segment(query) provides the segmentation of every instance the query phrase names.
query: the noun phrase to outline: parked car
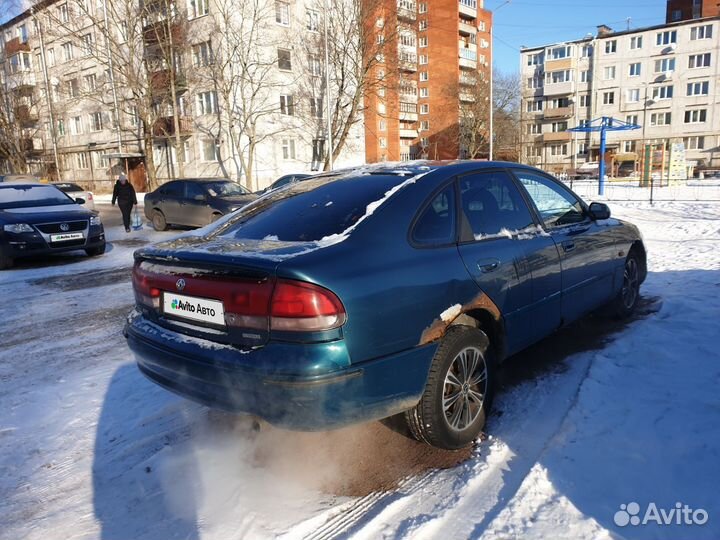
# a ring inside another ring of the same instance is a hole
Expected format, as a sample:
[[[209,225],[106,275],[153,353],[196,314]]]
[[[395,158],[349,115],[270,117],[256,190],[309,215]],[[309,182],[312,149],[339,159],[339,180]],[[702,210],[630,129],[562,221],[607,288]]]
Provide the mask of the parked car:
[[[296,173],[298,174],[291,174],[282,176],[279,178],[268,187],[263,190],[259,191],[258,194],[263,194],[283,186],[310,178],[313,175],[307,174]]]
[[[0,182],[19,182],[34,183],[39,182],[39,178],[33,175],[19,174],[12,174],[10,175],[0,175]]]
[[[95,211],[94,196],[92,192],[84,189],[80,186],[74,183],[64,182],[52,184],[72,198],[74,199],[81,198],[84,200],[83,206],[89,210]]]
[[[441,448],[456,449],[473,442],[485,424],[496,385],[497,363],[589,312],[609,303],[618,315],[629,315],[637,304],[640,284],[646,277],[646,252],[637,227],[610,217],[610,210],[603,203],[586,204],[562,183],[538,169],[511,163],[474,162],[422,163],[395,168],[324,174],[267,195],[207,230],[136,251],[133,275],[136,309],[130,314],[124,331],[142,373],[166,388],[208,406],[255,415],[277,425],[302,430],[326,429],[379,418],[401,423],[418,439]]]
[[[584,178],[599,177],[599,162],[591,161],[582,164],[576,169],[575,174],[579,177]]]
[[[145,195],[144,204],[144,211],[146,216],[152,223],[155,229],[161,231],[172,225],[198,227],[208,225],[222,216],[244,206],[256,199],[256,195],[237,183],[226,179],[183,179],[165,183],[154,191]]]
[[[32,183],[1,183],[0,189],[0,270],[12,267],[16,259],[36,255],[47,255],[75,250],[83,250],[90,256],[97,256],[104,253],[106,244],[104,229],[100,218],[81,206],[84,202],[81,198],[73,199],[52,185]]]

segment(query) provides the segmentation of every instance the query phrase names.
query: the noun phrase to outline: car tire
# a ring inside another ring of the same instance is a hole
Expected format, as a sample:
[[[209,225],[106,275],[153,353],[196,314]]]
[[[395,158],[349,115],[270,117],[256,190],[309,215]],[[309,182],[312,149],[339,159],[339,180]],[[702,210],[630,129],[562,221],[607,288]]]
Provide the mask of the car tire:
[[[640,258],[635,250],[631,250],[628,255],[625,261],[622,286],[616,297],[611,304],[611,308],[613,315],[617,318],[627,318],[635,311],[640,297]]]
[[[105,253],[106,249],[106,245],[104,242],[101,246],[85,249],[86,254],[91,257],[94,257],[99,256]]]
[[[152,222],[153,228],[157,231],[163,231],[167,230],[168,226],[164,215],[160,210],[155,210],[152,215]]]
[[[14,259],[11,257],[4,255],[1,251],[0,254],[0,270],[3,270],[12,268],[14,264]]]
[[[405,414],[406,423],[414,438],[439,448],[450,450],[459,449],[473,442],[481,433],[490,410],[494,387],[494,364],[487,335],[479,329],[458,325],[450,328],[443,338],[433,358],[424,393],[419,403]]]

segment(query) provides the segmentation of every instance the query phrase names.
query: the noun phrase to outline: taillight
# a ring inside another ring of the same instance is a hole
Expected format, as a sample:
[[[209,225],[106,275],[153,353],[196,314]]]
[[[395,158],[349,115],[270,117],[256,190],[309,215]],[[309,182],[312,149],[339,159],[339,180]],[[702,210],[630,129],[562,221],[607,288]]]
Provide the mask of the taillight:
[[[152,286],[150,278],[147,273],[140,269],[140,265],[136,264],[133,269],[132,279],[137,302],[151,308],[159,309],[160,296],[161,292],[158,288]]]
[[[344,307],[338,297],[328,289],[309,283],[297,281],[279,279],[275,286],[270,307],[271,329],[286,331],[316,331],[333,329],[343,325],[346,320],[346,313]]]

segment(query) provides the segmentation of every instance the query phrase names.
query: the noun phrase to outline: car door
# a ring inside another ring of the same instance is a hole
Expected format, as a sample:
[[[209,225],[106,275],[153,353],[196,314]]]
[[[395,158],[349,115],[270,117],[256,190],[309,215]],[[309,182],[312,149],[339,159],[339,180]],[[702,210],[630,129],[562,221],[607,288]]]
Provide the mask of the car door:
[[[208,201],[208,195],[206,191],[200,183],[191,181],[185,181],[185,197],[181,203],[185,217],[187,225],[198,226],[203,226],[209,224],[211,220],[211,210]]]
[[[614,240],[611,228],[607,225],[591,219],[583,202],[573,193],[558,181],[542,173],[524,169],[514,169],[514,173],[532,201],[545,229],[554,241],[560,254],[562,271],[562,315],[564,323],[569,323],[589,311],[598,307],[611,299],[613,278],[612,268],[614,247]]]
[[[538,235],[535,219],[521,193],[510,174],[506,170],[473,172],[458,178],[461,222],[461,234],[458,249],[467,269],[479,287],[501,311],[505,322],[508,354],[512,354],[535,340],[539,330],[533,327],[534,312],[531,308],[533,301],[532,272],[527,260],[534,249],[541,249],[547,243]],[[556,311],[553,316],[559,326],[559,293]],[[553,317],[547,317],[543,322],[551,321]]]
[[[172,181],[163,185],[159,190],[159,200],[157,204],[164,215],[167,223],[172,224],[184,224],[180,205],[180,201],[184,196],[184,188],[181,181]]]

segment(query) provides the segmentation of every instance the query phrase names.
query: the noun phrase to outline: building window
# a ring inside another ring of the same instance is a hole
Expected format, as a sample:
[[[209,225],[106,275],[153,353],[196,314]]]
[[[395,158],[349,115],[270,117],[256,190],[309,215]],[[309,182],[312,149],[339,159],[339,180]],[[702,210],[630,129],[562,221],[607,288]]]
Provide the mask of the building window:
[[[78,135],[83,133],[82,118],[81,116],[76,116],[72,118],[71,127],[71,134],[74,135]]]
[[[699,68],[710,67],[711,63],[711,53],[703,53],[705,54],[689,55],[689,63],[688,67],[691,69],[695,68]]]
[[[422,19],[419,23],[419,31],[426,31],[428,27],[428,23],[427,19]]]
[[[630,49],[632,50],[641,49],[643,45],[643,37],[641,36],[635,36],[630,38]]]
[[[85,86],[88,92],[93,92],[96,90],[97,86],[97,79],[95,74],[89,74],[84,77],[85,81]]]
[[[188,18],[195,18],[203,16],[209,14],[209,0],[188,0]]]
[[[592,45],[587,44],[582,47],[581,52],[581,57],[584,58],[589,58],[593,56],[593,51],[594,49]]]
[[[31,71],[31,57],[29,53],[25,52],[21,52],[14,55],[10,58],[10,71],[14,73],[26,71]]]
[[[314,76],[318,77],[322,75],[322,66],[321,61],[319,56],[313,55],[308,55],[308,63],[310,74]]]
[[[568,122],[567,121],[564,121],[560,122],[553,122],[551,125],[551,132],[555,133],[564,132],[567,130],[568,126]]]
[[[687,83],[687,96],[705,96],[709,95],[709,81],[700,81],[700,82]]]
[[[590,71],[588,70],[583,70],[585,71],[581,71],[581,82],[584,83],[588,83],[592,81],[592,76]]]
[[[382,119],[380,119],[378,124],[379,128],[379,131],[386,131],[387,127],[387,125],[386,120]]]
[[[628,153],[637,151],[636,150],[636,141],[625,141],[623,145],[624,152]]]
[[[322,98],[310,98],[310,112],[312,117],[317,118],[323,118],[323,109]]]
[[[549,51],[549,55],[552,60],[564,59],[571,56],[571,46],[563,46],[551,48]]]
[[[85,56],[90,56],[94,51],[94,39],[92,34],[89,33],[82,36],[81,39],[83,54]]]
[[[291,54],[290,50],[284,49],[277,49],[278,57],[278,69],[286,71],[292,71],[291,58]]]
[[[418,13],[422,14],[427,13],[428,9],[427,7],[427,3],[419,3],[418,6]]]
[[[90,115],[90,129],[94,132],[100,131],[103,129],[102,112],[95,112]]]
[[[529,100],[527,104],[527,112],[539,112],[543,110],[543,101],[541,100]]]
[[[580,99],[580,107],[590,107],[591,105],[591,96],[589,95],[581,95],[579,99]]]
[[[68,5],[66,4],[62,4],[58,9],[58,16],[61,22],[64,23],[68,23],[69,21],[69,14]]]
[[[577,154],[580,156],[584,156],[588,154],[588,144],[584,142],[580,142],[579,144],[578,142],[578,149]]]
[[[712,39],[712,24],[707,25],[699,26],[691,28],[691,35],[690,40]]]
[[[638,115],[627,115],[626,118],[626,123],[629,124],[633,125],[637,125],[638,121]]]
[[[673,22],[677,22],[681,20],[682,18],[682,10],[681,10],[675,9],[677,10],[672,10],[671,17],[671,21]]]
[[[705,136],[693,136],[691,137],[687,137],[683,139],[684,145],[686,149],[691,150],[701,150],[705,148]]]
[[[605,105],[609,105],[614,104],[615,100],[615,94],[614,90],[609,92],[604,92],[603,95],[603,104]]]
[[[550,154],[553,156],[563,156],[567,155],[567,144],[564,144],[560,145],[551,145],[550,148]]]
[[[665,112],[663,113],[655,113],[651,114],[650,122],[651,126],[659,126],[670,125],[671,121],[671,112]]]
[[[89,168],[88,164],[88,160],[87,153],[85,152],[75,153],[76,159],[76,165],[77,169],[87,169]]]
[[[423,131],[428,131],[430,128],[430,123],[428,120],[424,120],[420,122],[420,130]]]
[[[280,95],[280,110],[283,115],[293,116],[294,114],[293,95]]]
[[[217,113],[218,111],[217,96],[215,91],[205,91],[197,94],[196,98],[197,110],[197,115],[203,115]]]
[[[220,156],[219,153],[219,148],[214,139],[203,139],[200,141],[201,149],[201,160],[204,162],[213,162],[218,160]]]
[[[55,52],[54,48],[49,48],[46,53],[46,57],[47,61],[49,67],[53,67],[55,64]]]
[[[616,76],[616,66],[608,66],[604,68],[604,79],[607,80],[614,80]]]
[[[546,84],[552,84],[563,83],[572,81],[572,70],[559,70],[561,71],[546,72]]]
[[[664,59],[660,59],[655,61],[655,73],[666,72],[674,72],[675,68],[675,58],[666,58]]]
[[[429,96],[429,88],[425,87],[421,87],[419,92],[420,98],[428,98]]]
[[[692,123],[702,123],[706,122],[707,113],[707,109],[699,109],[695,110],[691,110],[685,111],[684,120],[685,124]]]
[[[79,79],[71,79],[68,83],[69,93],[72,98],[76,98],[79,97],[80,93],[80,86],[78,80]]]
[[[674,30],[670,31],[657,32],[656,36],[656,45],[659,46],[672,44],[677,43],[677,31]]]
[[[285,26],[290,26],[290,11],[289,4],[285,2],[277,1],[275,3],[275,13],[276,23]]]
[[[640,99],[640,90],[638,89],[629,89],[627,92],[627,101],[630,103],[635,103],[639,101]]]
[[[673,85],[667,85],[665,86],[657,87],[653,88],[652,96],[654,100],[661,100],[672,99],[673,95]]]
[[[629,66],[629,76],[631,77],[640,76],[641,74],[641,64],[642,63],[639,62],[635,63],[631,63]]]
[[[542,124],[533,123],[528,125],[528,134],[534,135],[543,133],[542,132]]]
[[[379,104],[378,102],[377,108],[378,114],[383,114],[383,116],[386,112],[386,107],[385,103],[380,102]]]
[[[307,30],[315,32],[319,31],[320,27],[320,21],[319,12],[312,10],[306,10],[306,26]]]
[[[420,107],[420,114],[429,114],[429,104],[421,104]]]
[[[212,62],[213,56],[212,52],[211,41],[207,41],[194,45],[192,50],[193,54],[193,59],[195,67],[201,67],[210,65]]]
[[[422,65],[427,65],[428,63],[428,55],[424,54],[425,55],[419,55],[419,64]]]
[[[421,73],[420,71],[419,79],[421,82],[425,82],[428,81],[429,77],[428,76],[428,72],[426,71],[422,71]]]
[[[528,60],[527,65],[529,66],[538,65],[542,65],[544,62],[544,53],[537,53],[533,54],[529,54],[528,56]]]
[[[58,119],[57,124],[57,132],[59,136],[64,136],[65,134],[65,124],[63,119]]]
[[[386,148],[387,146],[386,138],[384,137],[380,137],[379,140],[379,144],[380,148]]]
[[[428,37],[426,36],[424,36],[419,38],[419,46],[420,48],[424,48],[428,47]]]
[[[294,139],[282,139],[282,156],[284,160],[296,159],[295,147],[295,143]]]
[[[72,60],[74,55],[73,54],[73,48],[72,43],[65,43],[62,45],[63,51],[63,58],[65,62]]]
[[[608,54],[613,54],[617,52],[617,40],[611,40],[605,42],[605,53]]]

